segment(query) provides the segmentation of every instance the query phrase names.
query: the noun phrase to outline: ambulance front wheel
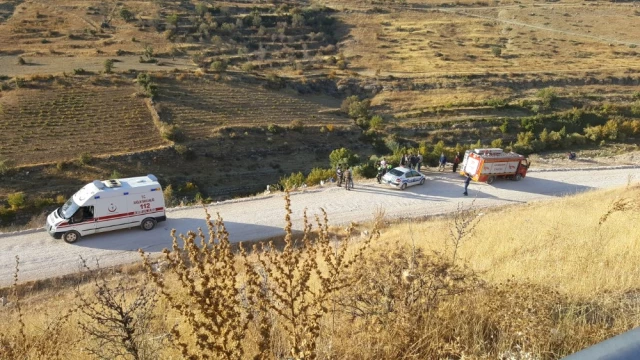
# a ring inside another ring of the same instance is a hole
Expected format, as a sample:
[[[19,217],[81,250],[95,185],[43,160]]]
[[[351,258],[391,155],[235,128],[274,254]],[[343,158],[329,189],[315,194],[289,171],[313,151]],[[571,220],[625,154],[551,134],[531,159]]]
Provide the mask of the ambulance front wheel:
[[[65,233],[64,233],[62,237],[63,240],[67,243],[73,243],[80,239],[81,235],[76,231],[69,231]]]
[[[152,230],[156,225],[156,220],[152,218],[145,218],[141,223],[141,228],[146,231]]]
[[[496,177],[494,176],[489,176],[487,180],[488,185],[489,184],[491,184],[495,181]]]
[[[515,181],[520,181],[522,179],[522,175],[519,173],[515,175]]]

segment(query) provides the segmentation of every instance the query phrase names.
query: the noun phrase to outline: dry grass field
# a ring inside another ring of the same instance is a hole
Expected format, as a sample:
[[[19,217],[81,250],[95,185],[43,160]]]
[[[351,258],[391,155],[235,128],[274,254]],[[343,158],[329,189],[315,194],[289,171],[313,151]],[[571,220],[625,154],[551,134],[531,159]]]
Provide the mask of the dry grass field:
[[[525,1],[515,5],[480,6],[458,2],[454,5],[442,8],[427,2],[404,7],[395,6],[387,12],[384,4],[378,7],[382,13],[362,12],[356,5],[352,13],[344,16],[344,20],[351,28],[350,37],[343,42],[345,55],[352,60],[352,68],[369,72],[379,70],[381,75],[418,76],[429,74],[479,73],[489,72],[504,73],[561,73],[592,70],[637,68],[639,30],[633,25],[637,20],[636,8],[628,4],[614,4],[607,2],[568,2],[563,1],[546,4]],[[347,2],[344,6],[348,10],[351,3]]]
[[[215,251],[196,255],[203,263],[196,269],[152,265],[154,279],[145,278],[139,265],[104,272],[107,281],[92,283],[90,273],[63,281],[19,286],[20,297],[9,295],[10,306],[0,312],[0,341],[9,354],[68,358],[87,357],[86,350],[127,353],[140,352],[162,358],[180,357],[202,353],[204,344],[195,341],[195,334],[221,334],[205,338],[236,358],[248,358],[259,351],[275,358],[296,348],[318,358],[394,359],[410,356],[420,358],[464,357],[471,359],[496,358],[530,358],[557,359],[640,324],[637,244],[640,239],[634,225],[638,220],[640,186],[631,183],[626,188],[593,192],[544,202],[480,211],[471,207],[447,218],[386,224],[383,216],[376,218],[382,235],[369,243],[357,234],[345,252],[309,233],[309,238],[318,241],[296,251],[286,246],[280,255],[272,253],[258,263],[254,253],[248,259],[253,266],[269,268],[271,277],[278,278],[294,267],[295,288],[278,298],[292,308],[280,307],[281,302],[255,303],[251,287],[261,283],[275,293],[287,288],[284,282],[272,283],[249,271],[239,253],[232,258],[223,234],[215,231],[210,244]],[[109,328],[100,326],[89,307],[113,315],[118,308],[127,308],[134,322]],[[248,306],[260,306],[270,317],[259,316],[245,328],[242,318],[235,317]],[[333,269],[334,284],[351,284],[331,291],[315,276]],[[357,256],[359,247],[364,249],[356,269],[328,259],[334,254],[345,260]],[[132,346],[105,338],[129,328]],[[306,301],[318,296],[325,301],[325,311],[314,312],[315,304]],[[165,294],[152,298],[153,287],[142,286],[158,281]],[[291,310],[314,316],[299,316],[300,322],[291,322],[286,313]],[[195,333],[185,319],[201,313]],[[193,313],[183,312],[176,305],[191,301]],[[85,278],[78,294],[66,287]],[[330,228],[331,235],[343,240],[345,230]],[[370,227],[362,223],[351,230],[356,234]],[[99,300],[104,293],[115,295],[111,302]],[[94,328],[100,336],[89,336],[82,330]],[[233,333],[239,343],[222,340]],[[150,307],[138,299],[143,295],[152,302]],[[193,257],[198,248],[185,246]],[[286,238],[278,244],[292,243],[293,238]],[[194,284],[194,288],[182,287],[185,281]],[[206,294],[208,302],[194,301]],[[311,271],[311,284],[303,275]],[[174,276],[187,271],[181,281]],[[172,255],[167,262],[180,261]],[[209,318],[215,312],[216,322]]]

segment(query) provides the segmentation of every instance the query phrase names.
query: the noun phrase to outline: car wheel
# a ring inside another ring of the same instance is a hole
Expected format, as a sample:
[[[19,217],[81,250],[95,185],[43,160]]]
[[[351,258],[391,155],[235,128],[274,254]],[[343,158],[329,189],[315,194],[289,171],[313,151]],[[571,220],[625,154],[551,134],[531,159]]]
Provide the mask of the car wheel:
[[[65,233],[64,233],[62,237],[62,238],[66,243],[70,243],[70,244],[75,242],[81,238],[81,235],[76,231],[69,231]]]
[[[423,185],[425,182],[425,178],[422,178],[420,181],[420,185]]]
[[[519,173],[515,175],[515,181],[520,181],[522,179],[522,175]]]
[[[141,228],[146,231],[152,230],[155,226],[156,224],[156,220],[152,218],[145,218],[141,223]]]
[[[489,176],[487,180],[487,184],[491,184],[495,181],[496,177],[494,176]]]
[[[405,183],[403,183],[400,188],[401,190],[405,190],[407,188],[407,184]]]

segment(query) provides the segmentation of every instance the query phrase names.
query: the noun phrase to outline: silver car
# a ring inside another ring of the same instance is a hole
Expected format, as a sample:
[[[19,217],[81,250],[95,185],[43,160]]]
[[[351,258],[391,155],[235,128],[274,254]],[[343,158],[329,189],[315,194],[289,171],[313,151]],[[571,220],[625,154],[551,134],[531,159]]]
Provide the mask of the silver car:
[[[396,187],[398,187],[403,190],[410,186],[419,184],[421,185],[425,183],[426,177],[422,174],[417,171],[408,168],[402,167],[397,167],[390,170],[382,177],[382,183],[384,183]]]

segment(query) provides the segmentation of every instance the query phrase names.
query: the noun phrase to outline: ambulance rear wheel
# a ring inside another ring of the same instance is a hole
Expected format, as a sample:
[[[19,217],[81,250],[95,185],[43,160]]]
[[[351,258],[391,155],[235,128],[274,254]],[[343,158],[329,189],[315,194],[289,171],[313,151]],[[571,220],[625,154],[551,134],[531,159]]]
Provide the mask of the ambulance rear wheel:
[[[81,235],[76,231],[69,231],[65,233],[64,233],[62,237],[63,240],[67,243],[73,243],[80,239]]]
[[[519,173],[515,175],[515,181],[520,181],[522,179],[522,175]]]
[[[146,231],[152,230],[156,225],[156,220],[152,218],[145,218],[141,223],[141,228]]]
[[[489,176],[487,180],[488,185],[489,184],[491,184],[495,181],[496,177],[494,176]]]

